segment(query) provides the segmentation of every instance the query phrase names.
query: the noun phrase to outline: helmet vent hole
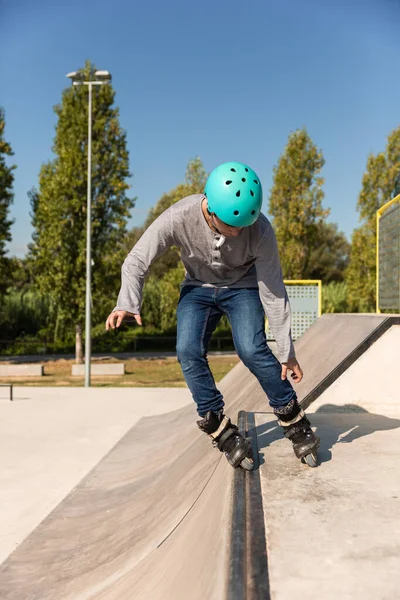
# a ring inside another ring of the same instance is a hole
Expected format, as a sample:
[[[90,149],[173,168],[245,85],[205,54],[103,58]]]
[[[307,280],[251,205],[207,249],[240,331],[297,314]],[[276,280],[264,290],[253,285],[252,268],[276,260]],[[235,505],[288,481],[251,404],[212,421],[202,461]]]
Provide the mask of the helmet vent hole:
[[[235,216],[238,216],[239,215],[239,211],[235,210],[234,213]]]
[[[253,180],[254,182],[254,183],[258,184],[259,182],[257,180]]]
[[[249,171],[248,168],[245,168],[245,171],[248,172]]]
[[[236,193],[236,196],[239,197],[240,197],[240,191],[239,189]]]
[[[254,193],[251,189],[250,192],[251,196],[255,197],[254,196]]]
[[[232,182],[232,180],[227,180],[225,183],[226,185],[230,185]]]
[[[255,215],[255,211],[256,212],[254,209],[251,213],[253,215]]]
[[[246,179],[244,178],[242,178],[242,182],[246,182]]]
[[[229,169],[233,172],[236,172],[236,169],[234,168]]]

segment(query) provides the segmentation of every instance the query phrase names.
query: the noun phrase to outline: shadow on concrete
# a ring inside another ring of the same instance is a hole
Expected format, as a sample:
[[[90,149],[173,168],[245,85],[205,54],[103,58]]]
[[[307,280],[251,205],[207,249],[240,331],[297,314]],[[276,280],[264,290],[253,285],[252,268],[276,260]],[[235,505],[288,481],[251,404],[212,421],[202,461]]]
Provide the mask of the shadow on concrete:
[[[321,407],[314,413],[310,415],[310,420],[315,431],[321,440],[318,452],[320,463],[327,462],[332,459],[332,448],[337,444],[347,444],[378,431],[385,431],[400,428],[400,419],[392,418],[369,412],[365,409],[357,405],[349,404],[342,406],[328,404]],[[267,448],[274,442],[283,439],[283,433],[275,421],[256,426],[259,451],[259,461],[261,465],[265,462],[264,455],[261,451]]]
[[[342,406],[327,404],[319,408],[312,416],[312,423],[321,439],[321,443],[319,453],[320,461],[325,462],[332,459],[331,449],[337,444],[347,444],[378,431],[385,431],[400,428],[400,419],[392,418],[376,413],[371,413],[365,409],[357,405],[349,404]]]
[[[8,403],[12,404],[19,401],[25,401],[33,399],[29,396],[17,396],[13,395],[13,398],[11,402],[10,399],[9,395],[7,396],[1,396],[0,394],[0,403],[4,403],[4,404]]]
[[[262,451],[267,448],[274,442],[282,438],[283,435],[275,419],[273,421],[260,425],[256,425],[256,433],[258,448],[258,462],[259,466],[265,463],[265,457]],[[271,414],[271,412],[261,412],[257,414]]]

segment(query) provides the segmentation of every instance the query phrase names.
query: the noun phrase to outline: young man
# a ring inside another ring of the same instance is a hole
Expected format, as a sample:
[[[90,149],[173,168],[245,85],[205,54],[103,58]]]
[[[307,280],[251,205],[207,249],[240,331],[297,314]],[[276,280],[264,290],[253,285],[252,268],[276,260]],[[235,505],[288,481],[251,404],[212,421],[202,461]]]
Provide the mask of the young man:
[[[286,436],[292,440],[295,454],[313,467],[317,464],[316,452],[319,442],[298,403],[295,391],[286,376],[289,370],[294,383],[302,380],[303,373],[296,359],[292,340],[290,307],[283,281],[275,236],[269,220],[261,213],[262,187],[259,178],[251,168],[241,163],[231,162],[220,165],[209,176],[204,193],[187,197],[174,204],[156,219],[145,232],[124,261],[122,268],[122,283],[116,307],[107,319],[106,329],[119,327],[124,319],[134,319],[141,326],[140,310],[144,279],[152,262],[173,245],[180,248],[182,261],[186,269],[186,277],[182,285],[177,311],[177,356],[188,386],[197,405],[199,428],[210,436],[214,443],[226,456],[231,465],[251,469],[253,465],[247,443],[223,412],[224,406],[223,398],[216,386],[207,361],[208,342],[223,314],[229,318],[236,350],[241,360],[255,376],[264,390]],[[276,340],[281,364],[267,346],[265,334],[265,314]]]

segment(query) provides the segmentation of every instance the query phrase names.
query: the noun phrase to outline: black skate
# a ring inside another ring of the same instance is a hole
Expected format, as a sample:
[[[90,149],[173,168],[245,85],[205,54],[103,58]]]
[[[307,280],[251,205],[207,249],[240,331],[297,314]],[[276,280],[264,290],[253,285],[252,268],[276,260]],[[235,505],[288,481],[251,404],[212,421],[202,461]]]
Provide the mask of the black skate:
[[[285,437],[289,438],[292,442],[295,455],[304,463],[311,467],[316,467],[318,464],[317,450],[320,443],[320,438],[312,431],[310,422],[304,414],[300,420],[292,424],[286,426],[282,425]]]
[[[208,434],[211,439],[214,446],[224,453],[229,463],[235,468],[239,466],[247,470],[252,470],[254,467],[254,462],[251,453],[251,448],[249,443],[239,432],[237,426],[232,424],[229,418],[223,415],[223,412],[215,413],[209,410],[205,417],[197,422],[198,427],[203,431]]]
[[[274,408],[274,412],[277,416],[279,420],[279,424],[283,429],[285,437],[289,438],[292,442],[295,455],[304,463],[315,468],[318,464],[317,450],[320,443],[319,437],[314,434],[311,428],[310,422],[299,405],[297,398],[293,398],[287,405],[280,407]]]

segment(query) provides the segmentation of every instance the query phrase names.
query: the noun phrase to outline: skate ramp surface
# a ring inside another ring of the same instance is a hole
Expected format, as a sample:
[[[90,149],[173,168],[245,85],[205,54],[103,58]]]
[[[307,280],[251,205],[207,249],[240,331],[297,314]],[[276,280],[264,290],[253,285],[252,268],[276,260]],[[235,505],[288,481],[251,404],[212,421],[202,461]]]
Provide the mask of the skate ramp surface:
[[[224,489],[219,489],[220,482],[227,478],[226,465],[220,461],[220,456],[210,452],[203,437],[193,435],[193,411],[187,408],[167,415],[143,419],[138,425],[134,426],[106,457],[39,526],[0,568],[0,597],[5,600],[46,600],[118,598],[184,598],[187,590],[184,572],[182,581],[176,580],[176,588],[169,595],[167,583],[152,590],[157,571],[149,572],[143,581],[137,574],[137,566],[153,552],[157,554],[157,561],[162,565],[162,557],[177,561],[175,566],[185,565],[185,557],[197,554],[199,566],[205,559],[199,547],[201,529],[178,549],[178,557],[173,556],[173,537],[166,539],[195,504],[207,482],[215,488],[216,505],[225,503]],[[196,519],[198,510],[192,511],[186,522]],[[200,586],[202,590],[198,597],[212,597]],[[217,551],[213,559],[217,566],[221,558]],[[227,541],[223,539],[216,547],[223,548]],[[223,529],[217,527],[215,532],[223,537]],[[211,575],[209,582],[219,588]],[[223,505],[218,510],[223,519]],[[168,576],[168,570],[162,569],[164,575]],[[210,478],[219,469],[219,475]],[[212,510],[208,515],[212,522]]]
[[[9,555],[101,460],[130,429],[143,417],[166,413],[193,404],[190,392],[184,388],[96,388],[16,386],[14,390],[14,401],[0,400],[0,565]]]
[[[65,600],[69,599],[124,600],[198,600],[202,599],[219,600],[224,597],[226,582],[226,564],[229,547],[229,523],[231,507],[231,483],[234,472],[223,455],[212,447],[207,437],[196,429],[194,405],[167,414],[144,418],[130,430],[110,452],[8,558],[0,567],[0,599],[5,600]],[[230,414],[237,414],[237,403],[231,403]],[[255,402],[247,402],[249,410],[256,408]]]
[[[294,387],[300,402],[305,409],[313,403],[326,390],[352,365],[387,332],[394,327],[400,325],[400,316],[352,314],[325,314],[317,320],[305,334],[295,342],[296,355],[304,373],[304,379]],[[229,392],[229,397],[238,398],[245,405],[248,398],[265,405],[265,394],[258,382],[241,362],[224,378],[224,384]]]
[[[387,416],[400,417],[399,359],[400,341],[400,325],[394,325],[387,331],[372,345],[346,370],[310,405],[309,409],[314,412],[328,405],[344,406],[353,404],[363,408],[370,412],[378,412]]]

